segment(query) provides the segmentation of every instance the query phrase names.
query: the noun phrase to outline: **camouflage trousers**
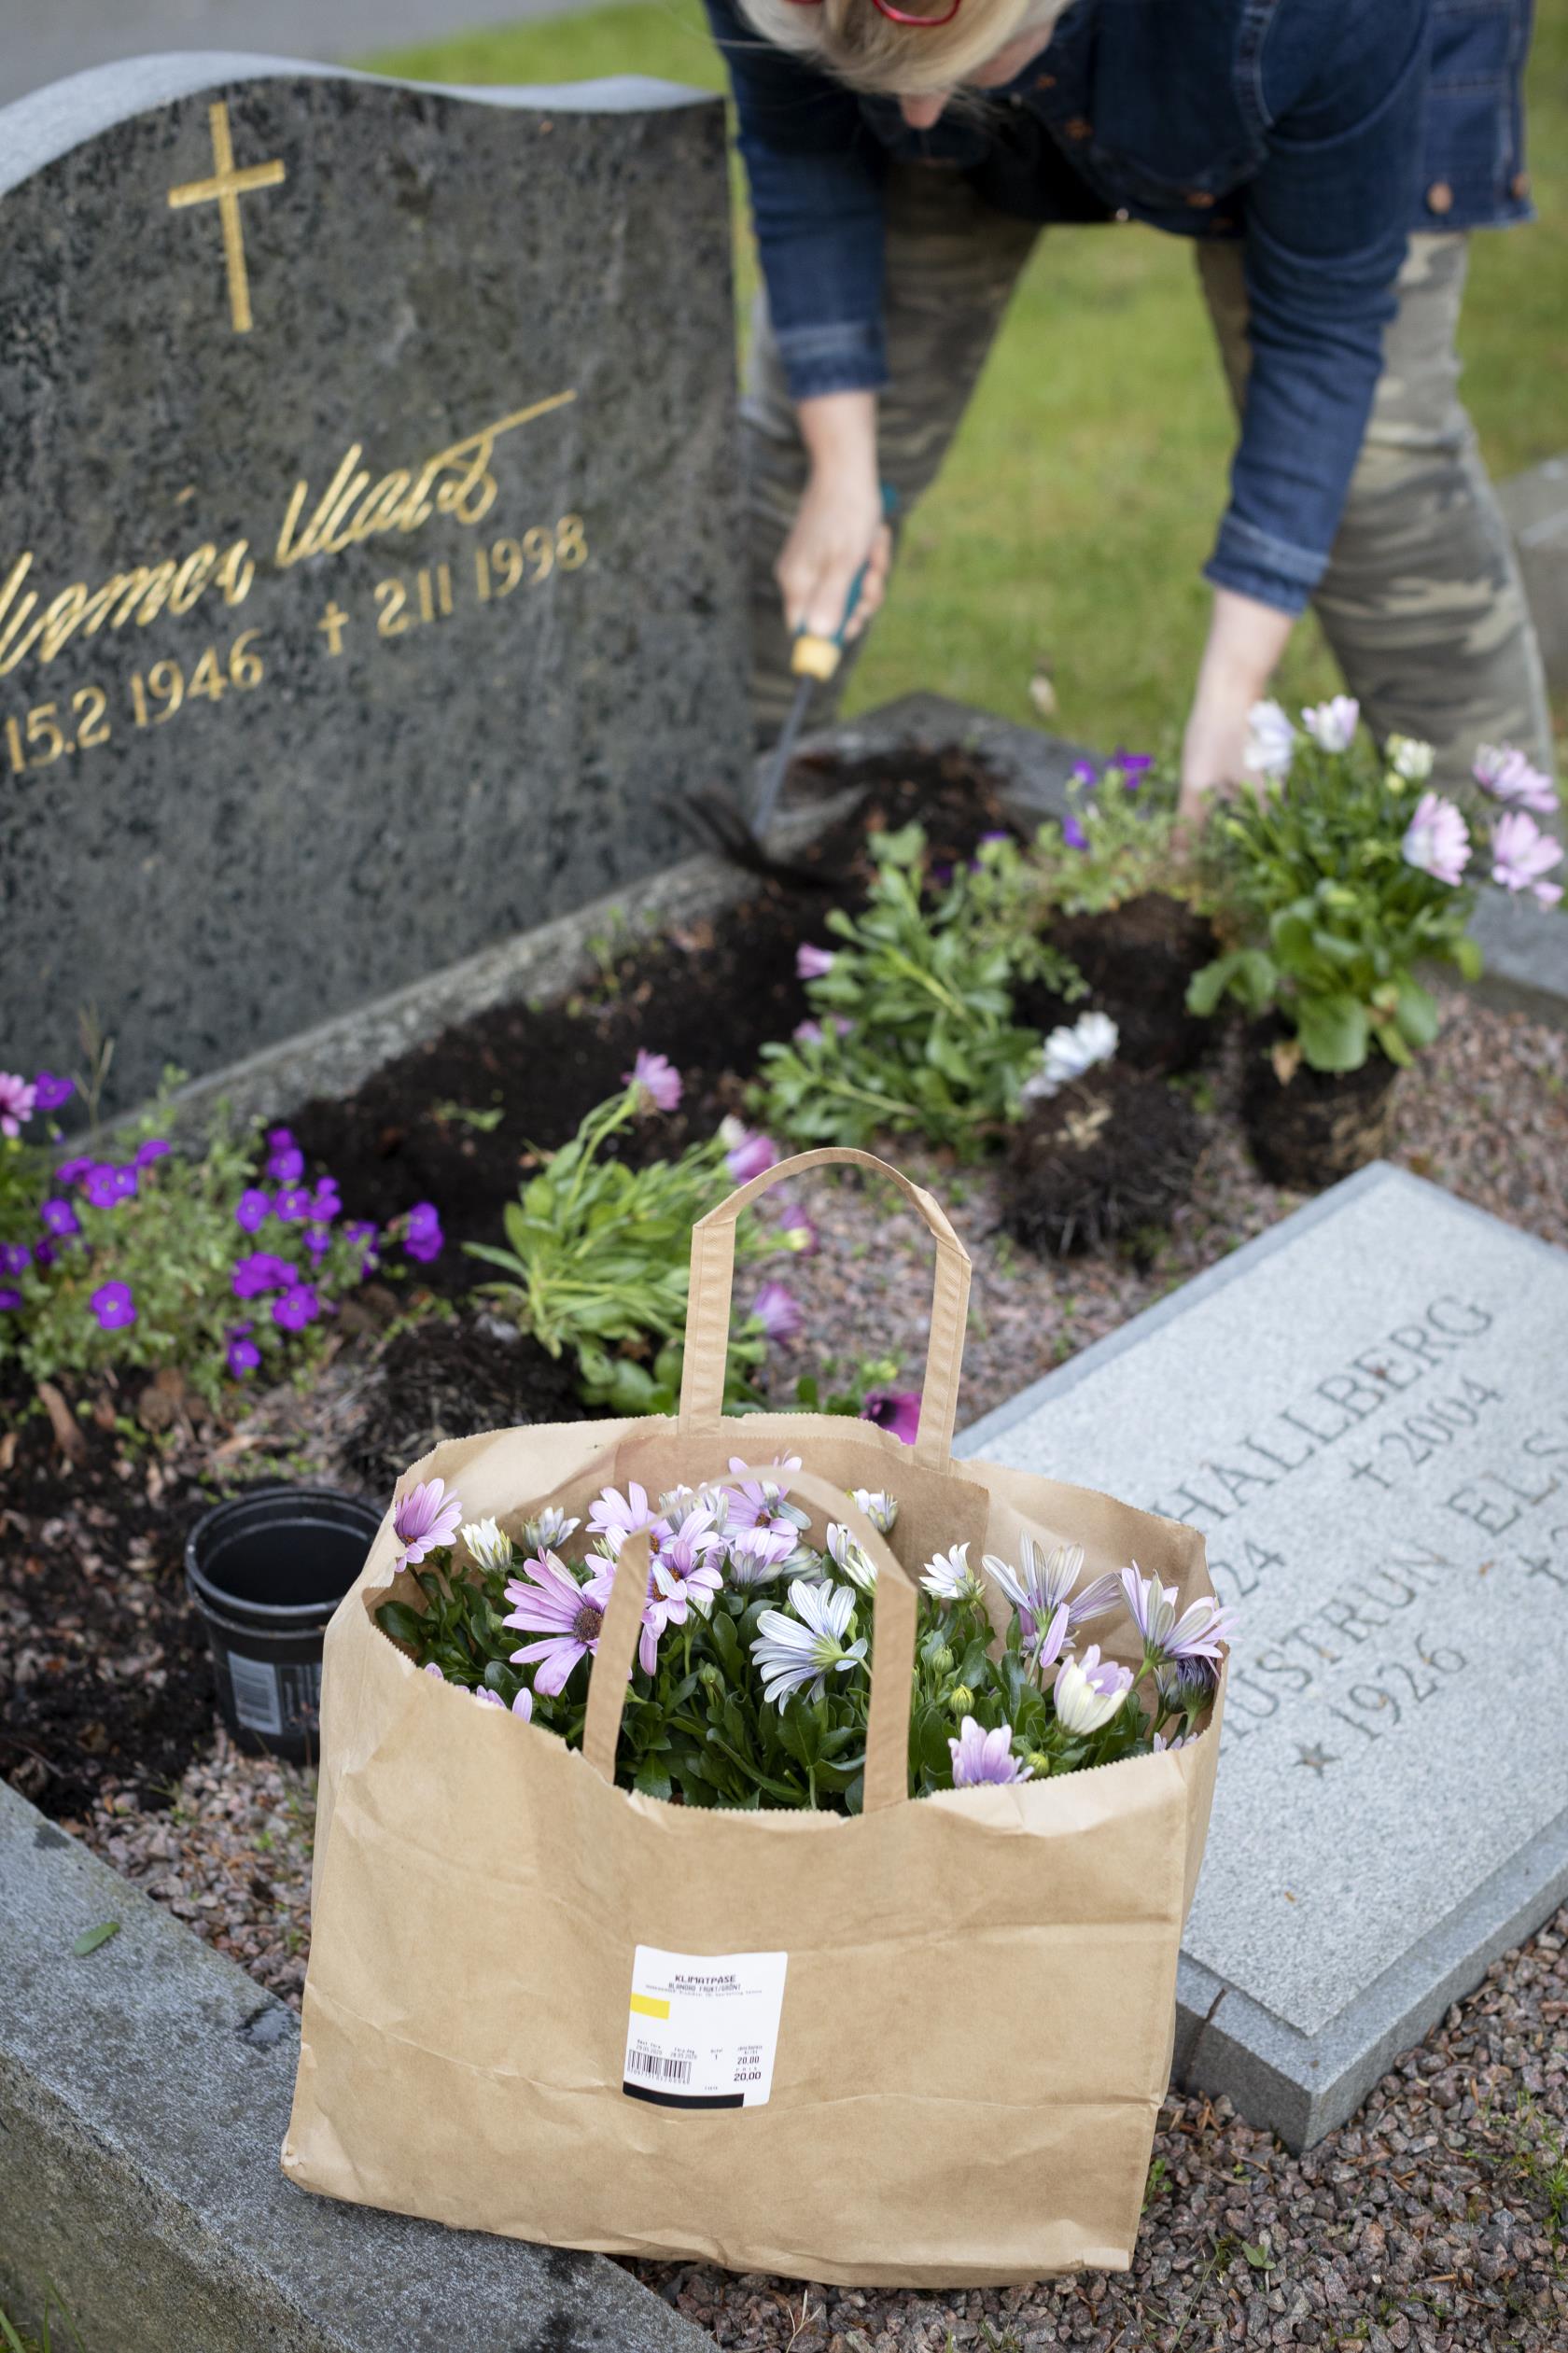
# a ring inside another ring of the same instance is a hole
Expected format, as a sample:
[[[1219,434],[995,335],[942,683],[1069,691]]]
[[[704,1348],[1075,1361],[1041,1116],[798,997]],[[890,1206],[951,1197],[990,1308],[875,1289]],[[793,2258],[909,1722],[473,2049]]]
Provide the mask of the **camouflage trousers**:
[[[1437,745],[1439,779],[1458,781],[1478,742],[1513,742],[1549,773],[1554,763],[1543,668],[1509,539],[1457,390],[1456,331],[1469,251],[1463,235],[1416,234],[1399,281],[1399,311],[1385,334],[1384,367],[1331,560],[1312,601],[1343,675],[1375,732],[1418,734]],[[890,379],[879,399],[879,463],[899,498],[895,533],[940,469],[1039,228],[988,208],[956,173],[903,165],[889,179],[885,317]],[[774,741],[791,699],[790,644],[772,572],[805,483],[806,460],[761,295],[742,400],[747,474],[752,641],[752,704],[759,748]],[[1234,244],[1198,245],[1197,271],[1236,407],[1243,406],[1249,360],[1241,249]],[[831,688],[819,691],[811,723],[830,718],[856,658],[852,648]]]

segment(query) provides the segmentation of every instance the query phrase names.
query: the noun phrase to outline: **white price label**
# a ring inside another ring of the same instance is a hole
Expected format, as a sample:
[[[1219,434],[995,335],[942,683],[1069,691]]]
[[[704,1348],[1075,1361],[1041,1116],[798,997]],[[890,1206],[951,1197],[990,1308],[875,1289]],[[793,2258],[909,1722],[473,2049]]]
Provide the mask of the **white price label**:
[[[637,1945],[635,1955],[623,2085],[625,2094],[662,2105],[711,2108],[764,2104],[769,2099],[787,1965],[785,1952],[695,1957]]]

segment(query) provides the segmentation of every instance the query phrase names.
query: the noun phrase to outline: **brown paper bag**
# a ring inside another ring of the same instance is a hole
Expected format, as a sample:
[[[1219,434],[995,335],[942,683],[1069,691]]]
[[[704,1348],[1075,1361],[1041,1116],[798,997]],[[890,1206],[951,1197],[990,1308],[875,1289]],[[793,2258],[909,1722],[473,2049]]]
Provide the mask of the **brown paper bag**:
[[[580,1509],[599,1488],[636,1477],[654,1490],[794,1450],[809,1466],[791,1492],[853,1528],[878,1568],[864,1812],[707,1811],[617,1788],[612,1760],[645,1590],[645,1545],[625,1546],[594,1666],[583,1751],[422,1674],[373,1621],[397,1551],[389,1516],[327,1635],[314,1931],[286,2173],[315,2191],[469,2228],[623,2255],[706,2258],[733,2267],[847,2284],[977,2285],[1129,2262],[1172,2045],[1177,1951],[1208,1826],[1221,1711],[1188,1746],[1053,1779],[907,1798],[906,1749],[917,1595],[908,1574],[955,1540],[1016,1559],[1021,1534],[1085,1547],[1085,1579],[1135,1560],[1191,1600],[1211,1592],[1199,1534],[1088,1491],[951,1456],[970,1264],[938,1203],[864,1153],[819,1150],[754,1179],[695,1228],[684,1384],[679,1420],[523,1428],[441,1445],[408,1475],[444,1478],[471,1520],[494,1514],[509,1529],[555,1499]],[[842,1417],[721,1417],[736,1213],[778,1179],[834,1160],[877,1169],[915,1199],[938,1243],[935,1301],[917,1445]],[[893,1538],[884,1541],[843,1499],[849,1486],[888,1487],[901,1502]]]

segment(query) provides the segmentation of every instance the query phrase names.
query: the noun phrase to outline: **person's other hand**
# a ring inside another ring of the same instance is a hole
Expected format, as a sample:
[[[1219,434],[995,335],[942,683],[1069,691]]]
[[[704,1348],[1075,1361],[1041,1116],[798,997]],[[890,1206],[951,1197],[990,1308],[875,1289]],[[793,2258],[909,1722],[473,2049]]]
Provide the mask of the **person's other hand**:
[[[853,392],[822,396],[799,403],[798,415],[812,465],[805,490],[775,570],[790,627],[829,638],[838,636],[855,577],[865,567],[855,612],[845,633],[847,640],[859,636],[884,600],[891,553],[891,534],[884,516],[877,465],[875,394]]]
[[[1214,793],[1233,790],[1245,775],[1250,709],[1267,695],[1270,679],[1293,627],[1292,616],[1234,591],[1216,589],[1211,630],[1183,739],[1178,815],[1181,826],[1189,835],[1203,826]]]

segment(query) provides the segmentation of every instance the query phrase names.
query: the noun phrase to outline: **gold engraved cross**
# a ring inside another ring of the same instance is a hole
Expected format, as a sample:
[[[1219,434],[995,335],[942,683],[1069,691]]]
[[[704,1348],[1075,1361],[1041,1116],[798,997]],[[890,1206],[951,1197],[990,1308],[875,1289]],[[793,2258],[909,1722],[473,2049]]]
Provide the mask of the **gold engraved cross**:
[[[287,176],[284,163],[278,160],[235,171],[227,102],[219,101],[208,106],[215,166],[214,177],[175,187],[168,191],[168,204],[175,210],[214,201],[219,203],[232,329],[238,333],[249,332],[253,324],[239,203],[242,194],[283,183]]]

